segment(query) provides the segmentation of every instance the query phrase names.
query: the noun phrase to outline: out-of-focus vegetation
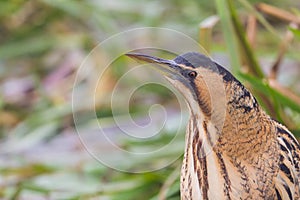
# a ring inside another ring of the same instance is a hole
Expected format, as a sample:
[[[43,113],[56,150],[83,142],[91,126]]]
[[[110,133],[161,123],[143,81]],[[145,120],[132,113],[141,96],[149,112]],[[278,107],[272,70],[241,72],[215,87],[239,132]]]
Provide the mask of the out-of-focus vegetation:
[[[174,0],[160,1],[73,1],[41,0],[35,1],[14,0],[0,2],[0,168],[0,199],[179,199],[179,183],[180,159],[164,169],[149,173],[137,174],[123,173],[109,168],[96,161],[88,154],[78,138],[74,125],[72,112],[84,112],[80,110],[72,110],[71,102],[72,90],[76,72],[83,60],[97,44],[113,34],[132,28],[150,26],[166,27],[182,32],[203,43],[206,48],[219,62],[231,67],[231,71],[254,92],[260,102],[271,116],[285,124],[299,137],[300,133],[300,60],[299,56],[300,44],[300,4],[296,1],[263,1],[250,1],[245,0],[185,1]],[[142,118],[141,112],[148,109],[146,105],[158,103],[173,106],[175,98],[168,90],[154,86],[141,88],[142,94],[130,106],[131,112]],[[97,117],[105,120],[108,128],[113,122],[110,105],[105,98],[123,72],[121,67],[117,67],[108,72],[104,84],[100,86],[97,96],[100,102],[96,109]],[[142,150],[169,142],[173,138],[172,129],[167,129],[159,137],[149,141],[141,142],[123,140],[119,141],[124,149]],[[184,150],[175,148],[164,155],[151,158],[147,162],[154,166],[166,157],[179,156]],[[94,122],[83,120],[79,126],[94,138]],[[131,169],[143,168],[143,164],[120,158],[117,162]],[[210,20],[204,25],[198,25],[213,14],[219,19]],[[184,139],[184,129],[181,138],[180,146]],[[100,141],[98,145],[105,148],[105,144]],[[175,120],[178,113],[174,112]],[[123,60],[125,66],[127,61]]]

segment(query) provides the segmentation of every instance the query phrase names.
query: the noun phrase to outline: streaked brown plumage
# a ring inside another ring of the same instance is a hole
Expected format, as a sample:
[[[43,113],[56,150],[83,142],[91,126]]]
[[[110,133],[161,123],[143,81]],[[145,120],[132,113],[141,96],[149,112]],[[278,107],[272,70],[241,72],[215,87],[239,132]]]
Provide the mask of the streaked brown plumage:
[[[256,100],[248,90],[224,68],[202,54],[191,52],[179,56],[172,60],[166,60],[141,54],[126,54],[131,57],[148,62],[158,64],[158,68],[165,76],[184,96],[190,108],[190,118],[186,134],[186,144],[181,175],[181,199],[291,199],[300,199],[300,145],[287,128],[272,119],[261,109]]]

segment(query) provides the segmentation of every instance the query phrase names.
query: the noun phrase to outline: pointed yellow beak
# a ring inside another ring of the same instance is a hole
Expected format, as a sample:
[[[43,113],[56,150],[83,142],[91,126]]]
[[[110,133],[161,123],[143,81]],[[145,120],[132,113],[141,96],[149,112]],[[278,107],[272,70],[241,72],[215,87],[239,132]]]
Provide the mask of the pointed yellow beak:
[[[129,53],[125,54],[125,55],[130,57],[136,60],[141,61],[147,63],[154,63],[157,69],[164,75],[168,77],[173,79],[177,79],[179,78],[181,74],[180,72],[182,69],[176,62],[172,60],[168,60],[160,58],[139,53]]]

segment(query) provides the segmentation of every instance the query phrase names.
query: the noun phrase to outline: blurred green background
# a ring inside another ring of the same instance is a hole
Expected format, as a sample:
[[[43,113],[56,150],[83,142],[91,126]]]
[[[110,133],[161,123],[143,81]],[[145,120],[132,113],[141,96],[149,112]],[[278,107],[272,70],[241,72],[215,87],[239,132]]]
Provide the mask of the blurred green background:
[[[300,59],[299,55],[300,45],[300,3],[296,1],[221,0],[181,1],[177,0],[155,1],[114,0],[108,1],[35,0],[37,1],[13,0],[0,2],[0,158],[0,199],[179,199],[179,175],[181,158],[164,168],[155,172],[133,174],[118,171],[105,166],[90,156],[78,138],[76,129],[85,130],[85,134],[93,141],[99,139],[95,133],[96,122],[85,118],[84,114],[90,108],[85,108],[84,101],[81,109],[72,110],[72,92],[77,70],[84,59],[100,42],[117,33],[134,28],[145,27],[162,27],[177,30],[200,42],[214,58],[232,71],[255,95],[261,104],[272,117],[285,124],[298,138],[300,134]],[[174,137],[174,128],[180,115],[176,98],[170,90],[154,84],[141,87],[130,104],[130,113],[136,118],[147,119],[147,112],[151,105],[156,104],[166,105],[172,116],[170,124],[157,137],[144,141],[126,140],[118,134],[114,140],[125,150],[143,151],[166,144]],[[106,128],[111,128],[112,133],[120,131],[115,129],[109,100],[107,97],[118,80],[135,62],[121,57],[106,74],[95,95],[97,99],[96,113],[99,120],[104,120]],[[121,157],[114,160],[115,164],[132,171],[141,169],[145,166],[157,166],[167,158],[178,158],[183,154],[184,134],[184,127],[173,149],[153,157],[147,157],[144,161],[127,159]],[[82,116],[78,127],[74,126],[73,112]],[[105,139],[96,144],[103,151],[107,152]],[[219,16],[216,25],[212,20],[208,20],[205,27],[202,22],[212,16]],[[136,83],[128,81],[123,90],[131,87]],[[269,10],[262,6],[261,2],[274,6]],[[276,8],[280,9],[275,11],[283,16],[277,16],[271,13]],[[103,57],[95,58],[101,60],[107,52],[103,52]],[[153,80],[160,79],[153,74]]]

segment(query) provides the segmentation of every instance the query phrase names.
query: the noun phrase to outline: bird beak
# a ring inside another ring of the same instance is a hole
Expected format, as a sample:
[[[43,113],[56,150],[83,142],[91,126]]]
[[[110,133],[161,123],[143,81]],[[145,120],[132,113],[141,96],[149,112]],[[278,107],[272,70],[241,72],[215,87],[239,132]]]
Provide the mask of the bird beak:
[[[148,63],[154,63],[157,69],[164,75],[172,79],[178,79],[181,74],[180,72],[182,69],[176,62],[172,60],[168,60],[156,57],[138,53],[129,53],[125,54],[125,55],[130,57],[136,60],[141,61]]]
[[[187,100],[190,99],[190,96],[185,94],[190,94],[186,91],[190,91],[191,94],[195,100],[196,102],[197,100],[197,94],[194,89],[191,85],[189,81],[189,80],[184,77],[183,73],[185,69],[180,65],[178,64],[173,60],[168,60],[156,57],[138,53],[127,53],[126,56],[128,56],[136,60],[148,63],[154,63],[155,68],[163,75],[164,75],[167,80],[184,95]]]

